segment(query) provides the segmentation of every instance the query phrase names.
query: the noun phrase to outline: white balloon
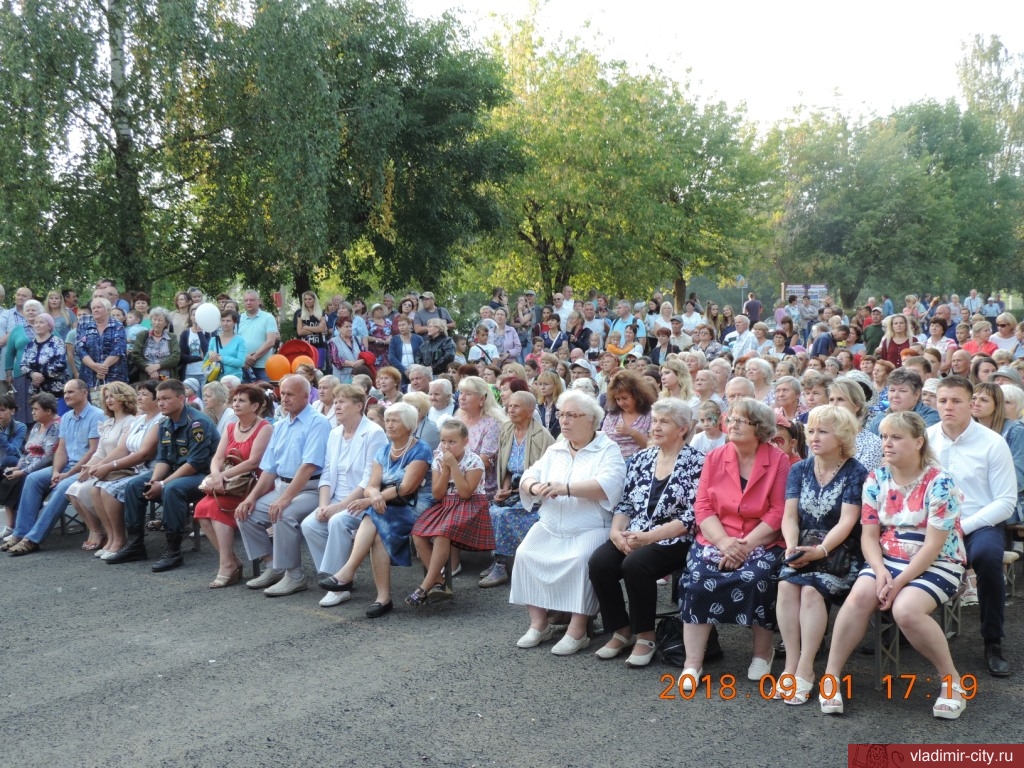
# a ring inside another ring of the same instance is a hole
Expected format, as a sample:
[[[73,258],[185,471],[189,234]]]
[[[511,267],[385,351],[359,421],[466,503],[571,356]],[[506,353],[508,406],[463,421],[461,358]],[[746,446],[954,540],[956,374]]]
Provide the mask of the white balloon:
[[[217,305],[210,303],[202,303],[196,310],[196,322],[203,331],[212,333],[220,328],[220,311]]]

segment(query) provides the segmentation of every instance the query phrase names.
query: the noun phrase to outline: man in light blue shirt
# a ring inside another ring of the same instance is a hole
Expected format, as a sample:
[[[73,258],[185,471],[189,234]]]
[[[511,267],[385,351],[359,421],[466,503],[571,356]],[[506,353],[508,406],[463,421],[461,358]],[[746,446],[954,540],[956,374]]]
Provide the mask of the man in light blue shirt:
[[[259,380],[268,380],[265,369],[266,363],[279,339],[279,333],[276,321],[271,314],[260,309],[260,296],[254,289],[245,292],[243,300],[245,311],[240,317],[238,332],[245,342],[247,354],[244,371],[246,381]]]
[[[52,466],[34,471],[25,479],[13,534],[21,542],[10,549],[12,555],[28,554],[37,550],[67,505],[67,490],[77,480],[80,470],[91,458],[99,443],[99,426],[104,417],[103,412],[89,402],[88,388],[84,382],[74,378],[64,385],[64,401],[70,409],[61,419],[59,438]],[[43,501],[48,491],[51,495],[44,508]]]
[[[236,509],[239,528],[249,559],[262,559],[268,567],[261,576],[246,582],[249,589],[262,589],[268,597],[289,595],[308,588],[301,564],[301,522],[319,506],[318,488],[326,458],[331,427],[328,420],[309,406],[310,384],[303,376],[291,375],[283,379],[280,388],[284,417],[275,422],[273,435],[260,463],[261,476],[254,488]],[[274,536],[272,542],[268,532],[270,525],[274,525]]]

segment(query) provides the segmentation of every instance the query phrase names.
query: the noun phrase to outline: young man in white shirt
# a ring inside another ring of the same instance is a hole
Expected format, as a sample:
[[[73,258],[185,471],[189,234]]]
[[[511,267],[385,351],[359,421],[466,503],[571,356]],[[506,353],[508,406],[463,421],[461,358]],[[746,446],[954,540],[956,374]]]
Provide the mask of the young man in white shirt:
[[[928,429],[929,444],[943,468],[953,476],[956,486],[963,495],[960,518],[969,564],[976,574],[982,633],[987,669],[993,676],[1004,677],[1010,674],[1010,663],[1003,657],[1001,645],[1004,621],[1005,584],[1002,567],[1004,544],[1003,524],[1013,513],[1017,497],[1016,474],[1012,455],[1006,442],[996,433],[973,420],[971,414],[973,388],[968,379],[952,374],[938,384],[936,400],[941,421]]]

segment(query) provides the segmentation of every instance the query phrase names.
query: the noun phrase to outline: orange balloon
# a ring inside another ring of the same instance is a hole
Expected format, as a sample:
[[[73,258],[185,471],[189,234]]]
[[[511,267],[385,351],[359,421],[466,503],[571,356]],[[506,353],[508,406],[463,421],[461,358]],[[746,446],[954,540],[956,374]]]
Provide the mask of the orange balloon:
[[[280,354],[276,354],[268,358],[265,367],[266,372],[271,381],[278,381],[286,375],[291,372],[291,364],[285,356]]]
[[[291,367],[291,372],[296,373],[299,366],[305,364],[315,368],[316,364],[313,359],[306,355],[299,355],[292,360]]]

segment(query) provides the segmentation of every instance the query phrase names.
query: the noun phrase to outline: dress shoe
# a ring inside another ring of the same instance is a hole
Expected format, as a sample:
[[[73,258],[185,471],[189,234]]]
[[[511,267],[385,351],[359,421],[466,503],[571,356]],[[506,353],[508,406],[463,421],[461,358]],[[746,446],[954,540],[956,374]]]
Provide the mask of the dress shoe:
[[[285,574],[284,570],[279,570],[271,568],[267,568],[261,575],[246,582],[246,586],[251,589],[265,589],[275,584],[283,578]]]
[[[278,582],[270,587],[263,590],[264,594],[268,597],[286,596],[301,591],[308,589],[308,584],[305,578],[295,579],[286,574]]]
[[[148,559],[148,555],[144,545],[127,545],[115,553],[113,553],[102,557],[103,561],[109,564],[118,564],[136,561],[143,561]]]
[[[374,602],[366,609],[366,616],[369,618],[378,618],[393,610],[393,601],[390,600],[386,603]]]
[[[531,627],[517,642],[518,648],[531,648],[536,646],[545,641],[549,640],[553,634],[553,627],[549,625],[543,630],[538,630]]]
[[[991,675],[997,677],[1006,677],[1010,675],[1010,667],[1009,663],[1002,655],[1001,644],[997,642],[985,643],[985,657],[988,670]]]
[[[318,584],[321,588],[331,592],[352,592],[355,585],[351,582],[343,583],[337,580],[332,574],[318,580]]]
[[[332,607],[351,600],[351,592],[328,592],[319,602],[319,607]]]
[[[691,693],[695,691],[703,674],[703,667],[696,669],[692,668],[684,668],[679,678],[683,693]]]
[[[572,655],[589,646],[591,641],[590,637],[585,633],[581,638],[577,639],[566,633],[551,649],[551,654],[562,656],[567,656]]]

